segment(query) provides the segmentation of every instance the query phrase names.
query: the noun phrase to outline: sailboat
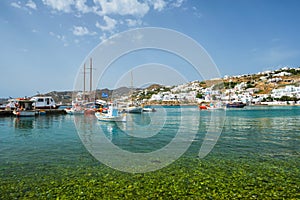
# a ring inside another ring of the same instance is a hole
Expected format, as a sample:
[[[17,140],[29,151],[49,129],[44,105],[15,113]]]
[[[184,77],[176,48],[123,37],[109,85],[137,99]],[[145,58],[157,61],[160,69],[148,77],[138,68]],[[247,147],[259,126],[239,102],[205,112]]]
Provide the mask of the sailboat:
[[[92,69],[93,71],[92,62],[92,58],[90,58],[90,68],[89,66],[90,72],[90,91],[88,92],[86,92],[86,74],[87,74],[86,70],[86,66],[84,63],[83,72],[83,93],[84,94],[80,95],[80,98],[76,98],[76,100],[72,102],[72,106],[73,107],[64,109],[67,114],[75,115],[90,114],[94,114],[97,106],[95,101],[88,102],[86,99],[86,96],[87,94],[92,95]],[[87,98],[90,100],[93,98]]]
[[[133,99],[131,99],[131,103],[127,105],[127,107],[123,110],[127,113],[134,113],[141,114],[143,110],[143,108],[137,104],[135,104],[133,103]],[[131,90],[133,89],[133,75],[131,70]],[[132,96],[132,92],[131,91],[131,96]]]

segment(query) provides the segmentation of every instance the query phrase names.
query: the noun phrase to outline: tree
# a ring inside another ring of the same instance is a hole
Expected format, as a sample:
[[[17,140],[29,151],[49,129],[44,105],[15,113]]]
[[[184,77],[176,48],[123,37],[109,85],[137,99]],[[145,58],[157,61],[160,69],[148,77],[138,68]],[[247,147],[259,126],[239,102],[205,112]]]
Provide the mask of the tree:
[[[204,96],[202,93],[198,93],[196,96],[196,98],[202,99]]]

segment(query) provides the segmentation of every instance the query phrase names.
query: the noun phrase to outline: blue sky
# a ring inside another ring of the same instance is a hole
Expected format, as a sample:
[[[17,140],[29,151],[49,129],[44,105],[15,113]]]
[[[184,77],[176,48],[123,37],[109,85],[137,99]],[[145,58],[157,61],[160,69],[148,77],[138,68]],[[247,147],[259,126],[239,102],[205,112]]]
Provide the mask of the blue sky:
[[[74,81],[79,69],[87,55],[101,42],[113,35],[133,28],[150,27],[159,27],[171,29],[181,32],[192,38],[205,48],[216,64],[222,76],[226,75],[245,74],[279,68],[284,66],[299,67],[300,63],[300,18],[297,13],[300,6],[299,1],[263,0],[154,0],[68,0],[61,1],[57,0],[25,0],[21,1],[3,0],[0,3],[1,10],[0,15],[0,48],[1,52],[0,57],[1,74],[0,83],[0,97],[34,96],[37,92],[43,93],[57,91],[72,90]],[[107,86],[101,84],[101,88]],[[193,75],[189,78],[193,80]]]

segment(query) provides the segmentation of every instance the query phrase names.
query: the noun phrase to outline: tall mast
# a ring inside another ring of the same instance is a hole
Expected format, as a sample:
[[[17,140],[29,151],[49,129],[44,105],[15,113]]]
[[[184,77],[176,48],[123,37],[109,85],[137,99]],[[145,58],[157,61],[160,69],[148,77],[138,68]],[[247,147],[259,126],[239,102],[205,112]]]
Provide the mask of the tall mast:
[[[133,104],[133,70],[131,70],[131,104]]]
[[[90,58],[90,94],[92,91],[92,58]]]
[[[84,76],[83,87],[83,98],[85,101],[85,95],[86,85],[85,87],[86,82],[85,78],[86,72],[86,66],[84,62],[84,73],[83,71]]]

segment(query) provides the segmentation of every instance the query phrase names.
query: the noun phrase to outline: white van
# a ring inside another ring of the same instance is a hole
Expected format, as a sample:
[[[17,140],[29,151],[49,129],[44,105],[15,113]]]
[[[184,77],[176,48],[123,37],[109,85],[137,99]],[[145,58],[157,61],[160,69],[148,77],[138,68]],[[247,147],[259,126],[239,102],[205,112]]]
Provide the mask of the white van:
[[[44,97],[38,96],[34,97],[33,97],[29,100],[34,101],[33,106],[34,107],[37,109],[56,109],[60,106],[57,106],[53,98],[49,96]]]

